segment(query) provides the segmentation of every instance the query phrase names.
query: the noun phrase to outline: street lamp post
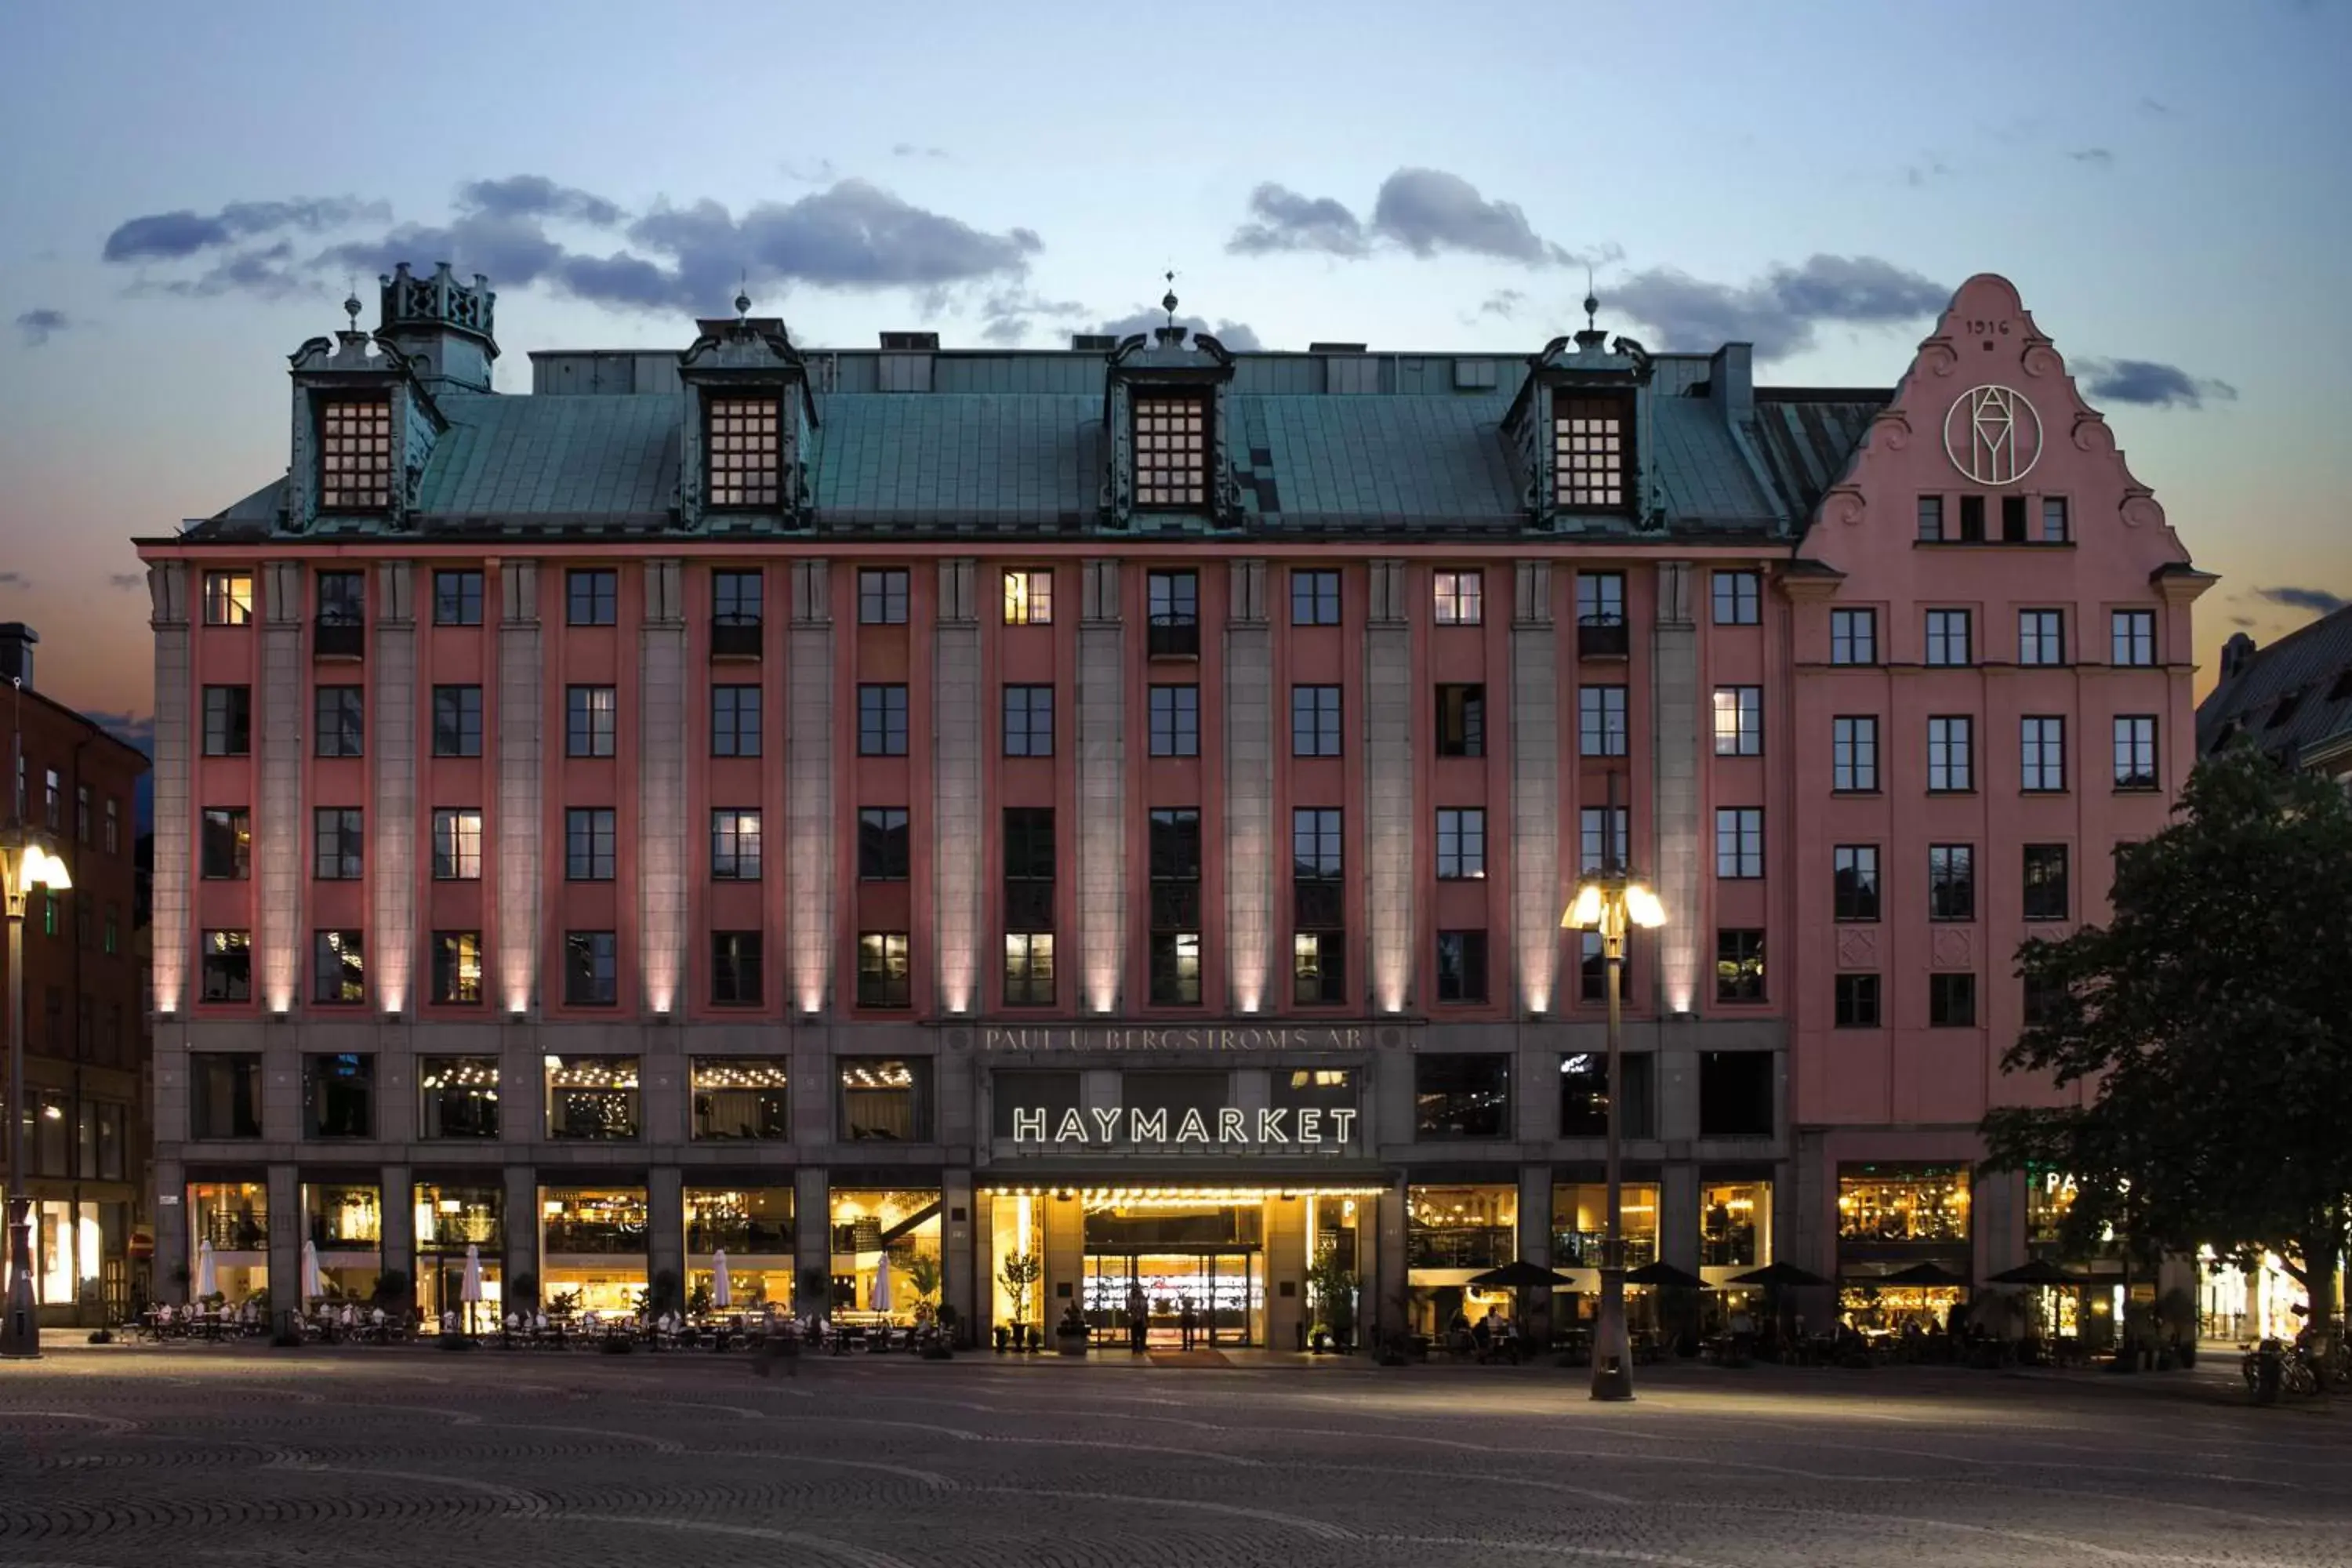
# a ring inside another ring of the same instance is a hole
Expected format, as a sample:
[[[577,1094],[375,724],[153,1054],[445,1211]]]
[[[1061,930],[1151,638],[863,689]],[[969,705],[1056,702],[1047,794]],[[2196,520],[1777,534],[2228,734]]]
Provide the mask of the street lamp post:
[[[1652,930],[1665,923],[1664,909],[1652,890],[1629,878],[1612,852],[1603,874],[1585,882],[1561,921],[1565,928],[1597,931],[1602,939],[1606,982],[1607,1020],[1606,1224],[1601,1268],[1601,1300],[1593,1351],[1591,1398],[1622,1402],[1633,1398],[1631,1351],[1624,1308],[1622,1159],[1622,996],[1625,936],[1631,926]]]
[[[5,1318],[0,1316],[0,1359],[35,1359],[40,1354],[34,1288],[30,1203],[27,1188],[29,1118],[26,1113],[24,1071],[26,1027],[23,927],[30,895],[36,888],[62,892],[72,886],[65,862],[36,843],[20,825],[0,836],[0,900],[4,900],[7,931],[9,1058],[8,1114],[11,1125],[8,1205],[8,1280]]]

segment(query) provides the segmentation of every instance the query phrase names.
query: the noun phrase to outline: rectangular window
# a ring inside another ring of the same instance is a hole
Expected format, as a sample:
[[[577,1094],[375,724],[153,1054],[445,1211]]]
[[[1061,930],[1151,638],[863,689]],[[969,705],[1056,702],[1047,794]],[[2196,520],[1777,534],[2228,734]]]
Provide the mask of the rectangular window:
[[[365,511],[388,510],[392,504],[393,440],[390,404],[385,399],[326,398],[320,402],[320,509],[324,511]]]
[[[433,755],[439,757],[479,757],[483,749],[482,689],[478,685],[437,685],[433,688]]]
[[[1480,757],[1485,755],[1485,699],[1483,684],[1443,684],[1436,688],[1436,750],[1439,756]]]
[[[1294,932],[1294,1005],[1317,1006],[1342,1005],[1348,1000],[1345,974],[1345,933],[1333,931],[1298,931]]]
[[[1627,754],[1627,688],[1622,685],[1584,685],[1579,687],[1579,752],[1585,756],[1622,756]]]
[[[761,753],[761,688],[755,684],[718,685],[711,688],[711,754],[716,757],[759,757]]]
[[[1207,399],[1193,395],[1137,394],[1133,405],[1133,458],[1136,507],[1143,509],[1205,510],[1210,458]]]
[[[1433,612],[1436,624],[1449,626],[1477,626],[1483,624],[1483,576],[1480,571],[1439,570],[1433,574]]]
[[[2027,497],[2011,494],[2000,497],[2001,538],[2004,542],[2021,543],[2029,542]]]
[[[877,1008],[905,1008],[910,1005],[909,936],[903,932],[863,932],[859,934],[856,997],[858,1006]]]
[[[1769,1138],[1775,1131],[1775,1053],[1769,1051],[1701,1051],[1698,1061],[1699,1135],[1703,1138]]]
[[[1969,716],[1937,716],[1927,719],[1928,786],[1929,792],[1963,793],[1973,790],[1973,721]]]
[[[567,688],[567,754],[572,757],[611,757],[615,754],[617,704],[616,689],[606,686],[572,686]]]
[[[1051,757],[1055,751],[1054,687],[1043,685],[1007,685],[1003,691],[1003,754],[1009,757]]]
[[[2069,917],[2069,850],[2064,844],[2030,844],[2022,847],[2023,919],[2028,921],[2065,921]]]
[[[1749,929],[1721,929],[1717,934],[1716,1000],[1726,1003],[1755,1003],[1766,1000],[1765,981],[1764,931]]]
[[[1561,1138],[1603,1140],[1608,1131],[1610,1102],[1607,1058],[1598,1053],[1577,1053],[1561,1056],[1559,1075]],[[1636,1139],[1654,1136],[1655,1054],[1628,1050],[1620,1059],[1622,1096],[1622,1131]],[[1553,1259],[1570,1267],[1578,1258],[1588,1264],[1595,1260],[1600,1237],[1588,1231],[1582,1237],[1557,1232]],[[1629,1205],[1642,1188],[1629,1185],[1626,1190]],[[1601,1198],[1592,1195],[1588,1201],[1596,1211]],[[1585,1193],[1597,1195],[1603,1189],[1587,1186]]]
[[[243,756],[250,753],[250,688],[243,685],[209,685],[203,688],[204,754],[209,756]],[[21,800],[23,782],[19,779],[19,796]]]
[[[1199,652],[1198,574],[1190,571],[1150,572],[1147,577],[1148,656],[1153,658],[1196,658]]]
[[[433,812],[433,877],[439,880],[473,880],[481,878],[483,816],[478,809],[439,808]]]
[[[1580,807],[1580,876],[1591,876],[1628,865],[1630,858],[1630,807],[1617,806],[1612,824],[1609,807]]]
[[[1571,510],[1618,510],[1626,507],[1629,498],[1628,473],[1631,458],[1626,402],[1612,398],[1564,398],[1558,404],[1555,417],[1555,479],[1561,506]]]
[[[2069,539],[2068,502],[2064,498],[2044,497],[2042,502],[2042,525],[2041,541],[2047,543],[2064,542]]]
[[[1723,879],[1756,879],[1763,877],[1763,812],[1760,808],[1722,807],[1716,810],[1716,842],[1717,877]]]
[[[933,1138],[931,1104],[932,1062],[927,1058],[898,1058],[845,1057],[838,1059],[838,1139],[845,1142],[929,1142]]]
[[[904,625],[908,619],[909,573],[904,569],[868,569],[858,572],[859,621],[862,625]]]
[[[363,689],[357,686],[319,686],[314,692],[314,746],[317,756],[328,758],[357,758],[364,753],[364,711]]]
[[[706,459],[709,479],[709,504],[715,509],[776,509],[779,503],[782,464],[780,402],[772,397],[713,396],[706,404]]]
[[[758,931],[719,931],[712,933],[711,1000],[715,1005],[754,1006],[762,1003],[762,933]]]
[[[1336,757],[1341,753],[1341,688],[1336,685],[1294,685],[1292,690],[1293,755],[1304,757]]]
[[[1442,931],[1437,933],[1436,960],[1437,999],[1441,1003],[1483,1004],[1488,1000],[1488,973],[1487,932],[1481,931]]]
[[[1981,495],[1965,495],[1959,498],[1958,538],[1962,542],[1982,542],[1985,539],[1985,498]]]
[[[204,579],[204,604],[205,624],[208,626],[245,626],[252,621],[254,580],[250,572],[237,571],[205,572]]]
[[[1879,847],[1869,845],[1840,845],[1833,847],[1833,918],[1839,921],[1873,922],[1880,920]]]
[[[1199,812],[1194,808],[1158,808],[1150,813],[1149,832],[1150,994],[1154,1004],[1191,1005],[1200,1002],[1200,883],[1202,858]]]
[[[365,1002],[363,934],[357,931],[317,931],[313,939],[311,1002],[330,1005],[359,1005]]]
[[[119,802],[110,796],[104,802],[103,848],[110,855],[120,852],[120,819]]]
[[[362,807],[326,807],[314,809],[313,876],[320,880],[356,880],[363,875],[364,837]]]
[[[640,1060],[635,1057],[546,1056],[542,1067],[547,1135],[555,1140],[627,1141],[638,1138],[642,1113]],[[640,1194],[635,1203],[604,1208],[583,1202],[551,1201],[548,1206],[559,1211],[546,1219],[545,1250],[550,1253],[620,1252],[644,1245],[645,1210]],[[593,1199],[594,1194],[576,1194],[578,1199]]]
[[[1881,1023],[1881,977],[1874,973],[1839,973],[1833,979],[1834,1026],[1843,1028],[1876,1028]]]
[[[429,1140],[466,1138],[497,1139],[499,1135],[499,1058],[489,1057],[425,1057],[418,1061],[421,1137]]]
[[[1197,685],[1154,685],[1150,688],[1150,744],[1151,756],[1189,757],[1199,755],[1198,705],[1199,690]]]
[[[1964,609],[1942,609],[1926,611],[1926,663],[1930,666],[1967,666],[1972,664],[1971,612]]]
[[[1340,574],[1338,571],[1294,569],[1289,573],[1292,626],[1337,626],[1340,624]]]
[[[761,654],[764,620],[764,577],[758,570],[715,570],[712,574],[713,598],[711,652],[715,658],[758,658]]]
[[[1415,1138],[1427,1141],[1509,1138],[1513,1131],[1510,1058],[1507,1054],[1422,1054],[1414,1057]]]
[[[564,939],[564,996],[567,1006],[612,1006],[617,1002],[617,934],[611,931],[566,931]]]
[[[2156,664],[2155,639],[2155,612],[2147,610],[2118,610],[2111,613],[2111,662],[2117,666],[2147,667]]]
[[[1930,845],[1929,849],[1929,919],[1936,921],[1966,922],[1975,920],[1973,847],[1968,845]]]
[[[478,569],[436,570],[433,575],[433,624],[445,626],[478,626],[483,622],[484,573]]]
[[[860,810],[858,848],[860,879],[871,881],[905,881],[910,876],[910,841],[908,809],[901,807],[866,807]]]
[[[567,624],[575,626],[602,626],[616,625],[618,570],[608,568],[570,570],[567,574]]]
[[[1009,626],[1044,626],[1052,624],[1054,608],[1053,573],[1048,569],[1007,570],[1003,574],[1003,624]]]
[[[1877,663],[1876,634],[1877,617],[1875,608],[1832,609],[1831,613],[1831,661],[1833,665],[1873,666]]]
[[[189,1105],[191,1138],[200,1141],[259,1138],[262,1134],[262,1058],[256,1052],[192,1052],[189,1056]]]
[[[859,754],[868,756],[904,756],[908,750],[908,693],[904,684],[862,684],[857,688],[859,721]]]
[[[2063,612],[2056,609],[2030,609],[2019,611],[2019,664],[2032,666],[2054,666],[2066,664],[2063,632]]]
[[[574,881],[610,880],[616,876],[616,812],[611,808],[568,808],[566,812],[566,879]]]
[[[1055,999],[1055,935],[1049,931],[1008,931],[1005,935],[1003,1001],[1007,1006],[1051,1006]]]
[[[245,808],[205,808],[201,823],[201,876],[206,879],[243,880],[248,878],[251,848],[250,813]]]
[[[322,631],[332,629],[356,629],[365,626],[365,574],[362,571],[320,571],[316,575],[316,626]],[[362,645],[355,641],[335,643],[321,636],[317,644],[320,653],[356,652]]]
[[[1293,923],[1298,929],[1337,931],[1344,926],[1343,889],[1344,879],[1342,814],[1338,808],[1295,808],[1293,814]]]
[[[1154,1005],[1198,1005],[1201,1001],[1201,934],[1195,931],[1153,931],[1150,936],[1150,997]]]
[[[251,1000],[251,938],[248,931],[213,930],[201,932],[202,971],[201,1000],[209,1003],[235,1003]]]
[[[1485,878],[1486,814],[1484,808],[1443,808],[1436,813],[1436,875],[1441,880],[1476,879]]]
[[[1928,977],[1928,1025],[1939,1027],[1973,1027],[1976,1023],[1976,976],[1971,973],[1933,973]]]
[[[1625,574],[1621,572],[1579,572],[1576,582],[1580,654],[1584,657],[1624,657],[1626,653]]]
[[[2157,718],[2152,715],[2118,715],[2113,721],[2114,787],[2120,791],[2153,791],[2158,787],[2157,752]]]
[[[1713,692],[1715,750],[1717,755],[1760,755],[1762,748],[1762,688],[1758,686],[1717,687]]]
[[[2021,789],[2030,793],[2052,793],[2063,791],[2066,786],[2064,718],[2053,716],[2026,716],[2021,719]]]
[[[1713,620],[1716,625],[1757,625],[1760,618],[1760,573],[1745,570],[1717,570],[1712,575]]]
[[[1193,882],[1201,877],[1201,852],[1199,814],[1194,808],[1160,808],[1152,810],[1150,820],[1150,877],[1154,881]]]
[[[1945,512],[1944,499],[1941,495],[1924,495],[1917,498],[1916,538],[1923,542],[1942,542],[1944,535]]]
[[[711,812],[711,874],[714,880],[759,880],[761,875],[762,857],[761,816],[757,808],[718,808]]]
[[[436,931],[432,935],[432,1000],[438,1005],[478,1005],[482,998],[482,945],[478,931]]]
[[[1875,716],[1841,716],[1832,719],[1833,790],[1842,793],[1872,793],[1878,790],[1879,721]]]
[[[1052,807],[1007,807],[1003,814],[1003,871],[1008,884],[1021,884],[1024,888],[1041,887],[1048,891],[1042,909],[1031,910],[1021,923],[1021,929],[1033,929],[1031,922],[1040,913],[1047,918],[1036,926],[1050,925],[1050,888],[1055,878],[1057,862],[1055,815]],[[1025,897],[1007,902],[1030,902]]]

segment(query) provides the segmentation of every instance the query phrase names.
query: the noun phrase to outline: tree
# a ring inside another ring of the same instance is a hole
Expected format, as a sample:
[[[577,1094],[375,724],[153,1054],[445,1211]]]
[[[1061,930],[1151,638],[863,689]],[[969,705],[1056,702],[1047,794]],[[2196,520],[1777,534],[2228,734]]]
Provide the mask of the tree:
[[[2339,784],[2317,775],[2284,773],[2250,746],[2204,762],[2189,779],[2170,826],[2144,843],[2117,850],[2111,922],[2021,948],[2018,969],[2037,1005],[2002,1065],[2090,1089],[2081,1108],[1995,1110],[1983,1125],[1995,1168],[2039,1166],[2066,1170],[2077,1184],[2069,1239],[2085,1240],[2110,1226],[2135,1244],[2186,1249],[2203,1244],[2240,1259],[2273,1250],[2310,1292],[2314,1327],[2331,1334],[2334,1283],[2346,1247],[2352,1184],[2352,806]]]
[[[1035,1249],[1025,1252],[1007,1254],[1003,1259],[999,1276],[1012,1300],[1013,1321],[1026,1323],[1030,1293],[1044,1274],[1044,1260]]]

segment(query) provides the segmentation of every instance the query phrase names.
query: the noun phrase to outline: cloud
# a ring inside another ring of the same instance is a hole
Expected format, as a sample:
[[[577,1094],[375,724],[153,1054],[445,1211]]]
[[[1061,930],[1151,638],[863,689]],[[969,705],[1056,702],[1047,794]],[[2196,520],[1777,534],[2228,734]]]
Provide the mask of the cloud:
[[[2307,611],[2325,616],[2344,608],[2352,601],[2331,591],[2307,586],[2273,586],[2255,589],[2255,595],[2259,598],[2287,608]]]
[[[1260,352],[1264,346],[1255,332],[1247,324],[1223,320],[1213,326],[1201,317],[1179,315],[1174,321],[1190,334],[1206,332],[1229,350],[1239,353]],[[1139,333],[1148,333],[1168,323],[1167,312],[1147,308],[1125,318],[1102,322],[1091,330],[1118,339]]]
[[[1927,156],[1919,162],[1905,165],[1902,171],[1904,182],[1909,187],[1920,189],[1932,182],[1950,178],[1954,171],[1941,157]]]
[[[180,279],[153,283],[142,281],[132,288],[131,293],[164,293],[184,297],[209,298],[230,293],[243,293],[265,299],[278,299],[299,292],[319,292],[320,283],[298,276],[286,265],[292,258],[291,241],[281,240],[271,246],[229,255],[193,279]]]
[[[27,347],[46,344],[53,335],[65,331],[72,324],[65,313],[53,308],[43,307],[26,310],[16,317],[14,323],[22,335]]]
[[[2153,117],[2165,117],[2174,113],[2171,106],[2153,97],[2144,96],[2138,100],[2137,107],[2141,113]]]
[[[1526,297],[1520,290],[1504,289],[1492,293],[1478,306],[1478,314],[1507,320],[1514,318],[1518,309],[1525,302]]]
[[[1043,326],[1057,321],[1070,322],[1085,319],[1089,313],[1083,302],[1044,300],[1024,288],[1016,287],[991,293],[980,307],[983,323],[981,335],[985,342],[1001,346],[1015,346],[1025,340],[1033,325]]]
[[[138,573],[110,574],[107,579],[110,587],[126,592],[142,589],[146,584],[145,574]]]
[[[19,589],[30,589],[33,585],[31,581],[22,571],[12,570],[0,570],[0,587],[7,587]]]
[[[2116,154],[2106,147],[2094,146],[2071,151],[2068,155],[2074,161],[2104,170],[2112,169],[2116,161]]]
[[[2133,359],[2103,360],[2084,358],[2075,363],[2074,371],[2089,397],[2104,401],[2159,407],[2201,408],[2206,401],[2235,401],[2239,395],[2236,387],[2217,379],[2194,377],[2175,365]]]
[[[138,715],[127,710],[116,712],[85,710],[83,715],[108,733],[152,757],[154,740],[155,722],[152,715]]]
[[[186,208],[131,218],[118,226],[105,240],[101,259],[110,263],[185,259],[205,250],[229,247],[242,240],[290,230],[315,233],[362,221],[384,221],[391,216],[385,203],[345,197],[233,203],[208,216]]]
[[[503,217],[549,217],[572,220],[597,226],[613,226],[625,216],[616,205],[606,199],[572,187],[561,185],[544,176],[525,174],[493,180],[475,180],[460,187],[458,201],[461,209]]]
[[[1818,328],[1827,325],[1885,326],[1931,316],[1949,301],[1950,289],[1879,258],[1817,255],[1799,266],[1776,265],[1755,281],[1738,286],[1704,281],[1674,268],[1654,268],[1634,275],[1607,291],[1603,303],[1661,332],[1665,348],[1710,349],[1727,341],[1748,341],[1760,360],[1782,357],[1811,346]]]
[[[890,150],[893,156],[903,158],[922,158],[935,160],[945,160],[949,155],[945,149],[936,146],[900,142],[893,144]]]
[[[1582,258],[1537,234],[1517,204],[1486,198],[1462,176],[1431,168],[1399,168],[1380,184],[1368,222],[1338,198],[1309,196],[1276,183],[1259,184],[1251,194],[1248,217],[1229,237],[1225,249],[1234,254],[1319,253],[1347,259],[1365,258],[1384,243],[1423,258],[1451,253],[1483,256],[1531,267],[1565,266]]]

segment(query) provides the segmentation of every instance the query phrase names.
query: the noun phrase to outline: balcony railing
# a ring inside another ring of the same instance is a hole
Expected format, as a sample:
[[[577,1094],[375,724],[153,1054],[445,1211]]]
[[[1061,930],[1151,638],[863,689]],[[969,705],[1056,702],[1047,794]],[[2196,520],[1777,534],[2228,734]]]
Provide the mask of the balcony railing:
[[[365,650],[365,628],[363,623],[356,619],[336,616],[320,616],[314,624],[314,658],[323,659],[358,659],[363,658]]]
[[[713,658],[760,658],[763,650],[763,626],[761,618],[738,615],[714,616],[710,628],[710,654]]]
[[[544,1224],[544,1251],[549,1254],[583,1255],[645,1254],[648,1245],[647,1232],[642,1223],[581,1221],[550,1218]]]
[[[1517,1256],[1516,1229],[1507,1226],[1408,1230],[1408,1267],[1421,1268],[1491,1268],[1512,1262]]]
[[[1623,659],[1629,658],[1630,637],[1628,626],[1622,616],[1595,616],[1580,619],[1577,630],[1579,658],[1585,659]]]
[[[1197,658],[1199,654],[1200,634],[1198,618],[1192,616],[1156,615],[1150,617],[1148,631],[1148,655],[1151,658]]]
[[[1560,1268],[1601,1267],[1604,1254],[1605,1230],[1586,1230],[1554,1228],[1552,1268]],[[1627,1233],[1622,1236],[1625,1268],[1640,1268],[1657,1259],[1657,1238],[1654,1233]]]

